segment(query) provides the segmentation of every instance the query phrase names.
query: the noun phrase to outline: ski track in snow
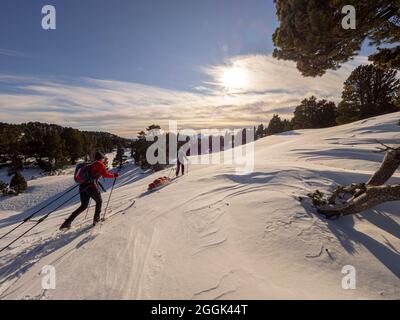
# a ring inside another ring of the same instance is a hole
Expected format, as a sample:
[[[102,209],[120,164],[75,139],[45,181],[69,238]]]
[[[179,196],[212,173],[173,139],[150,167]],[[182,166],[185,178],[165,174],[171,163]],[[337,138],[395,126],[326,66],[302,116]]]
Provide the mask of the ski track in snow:
[[[399,202],[387,203],[364,213],[331,221],[318,216],[307,199],[307,193],[315,190],[330,191],[338,184],[366,181],[376,169],[384,155],[372,152],[377,145],[375,139],[392,144],[400,142],[400,128],[397,124],[400,112],[328,129],[295,131],[265,138],[255,142],[255,168],[253,173],[238,175],[232,165],[190,166],[190,174],[156,192],[147,193],[147,185],[157,177],[168,174],[169,170],[148,175],[130,163],[122,171],[113,194],[105,223],[95,228],[89,228],[94,210],[92,205],[85,220],[86,211],[77,219],[72,229],[66,233],[58,232],[58,227],[78,204],[78,198],[72,201],[53,214],[43,223],[0,255],[0,299],[292,299],[337,299],[400,298],[400,231]],[[31,181],[32,187],[27,194],[16,197],[0,198],[0,235],[10,230],[16,223],[39,207],[41,202],[57,195],[72,185],[72,176],[42,177]],[[57,290],[42,290],[40,269],[47,264],[56,267]],[[357,271],[357,290],[345,290],[341,289],[342,269],[346,265],[353,265]],[[0,246],[7,245],[22,229],[0,240]],[[391,181],[399,183],[400,177],[398,172]],[[109,192],[103,195],[104,203],[108,198]],[[112,181],[104,182],[108,190]]]

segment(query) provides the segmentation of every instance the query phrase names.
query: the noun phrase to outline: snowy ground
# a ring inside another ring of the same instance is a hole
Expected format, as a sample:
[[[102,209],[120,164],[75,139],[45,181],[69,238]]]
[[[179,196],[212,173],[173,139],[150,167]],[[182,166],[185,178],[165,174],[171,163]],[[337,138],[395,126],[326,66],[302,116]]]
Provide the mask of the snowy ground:
[[[35,230],[0,255],[0,297],[4,299],[224,299],[400,299],[400,202],[388,203],[358,215],[346,217],[332,221],[318,216],[307,201],[299,202],[297,198],[317,189],[330,190],[337,184],[366,181],[376,169],[384,155],[373,153],[377,139],[387,143],[399,143],[400,128],[397,124],[400,112],[334,128],[297,131],[265,138],[255,143],[255,171],[249,174],[237,175],[234,167],[230,165],[191,166],[189,175],[153,194],[146,193],[147,185],[159,175],[168,175],[168,170],[152,175],[147,175],[133,165],[126,166],[117,184],[110,205],[109,219],[101,228],[89,229],[90,219],[82,223],[85,213],[77,219],[76,225],[82,225],[64,234],[57,232],[58,227],[77,205],[77,199],[51,216]],[[12,214],[7,210],[8,199],[0,198],[0,235],[4,233],[34,209],[36,193],[43,193],[46,186],[58,193],[58,182],[66,188],[72,184],[72,176],[41,178],[33,181],[38,186],[27,195],[15,198],[12,208],[20,213]],[[42,290],[40,270],[44,265],[53,265],[56,271],[56,290]],[[342,268],[347,264],[356,268],[357,290],[342,290]],[[0,241],[1,246],[12,240],[15,235],[11,235]],[[391,182],[400,182],[398,173]]]

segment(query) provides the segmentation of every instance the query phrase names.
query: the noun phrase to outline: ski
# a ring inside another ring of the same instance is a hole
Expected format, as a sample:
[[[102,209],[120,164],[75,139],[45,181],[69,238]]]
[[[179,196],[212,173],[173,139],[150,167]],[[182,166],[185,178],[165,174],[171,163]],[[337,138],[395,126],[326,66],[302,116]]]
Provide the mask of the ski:
[[[125,214],[127,210],[131,208],[135,205],[136,201],[137,200],[131,200],[132,202],[126,207],[122,209],[115,212],[112,212],[112,210],[110,210],[112,213],[106,216],[103,220],[103,217],[100,222],[95,225],[96,226],[87,224],[92,221],[93,218],[88,218],[81,221],[77,224],[72,226],[68,229],[63,230],[59,230],[60,233],[67,233],[71,231],[75,231],[81,228],[87,227],[92,228],[93,228],[99,225],[108,220],[114,216],[121,213],[121,214]]]

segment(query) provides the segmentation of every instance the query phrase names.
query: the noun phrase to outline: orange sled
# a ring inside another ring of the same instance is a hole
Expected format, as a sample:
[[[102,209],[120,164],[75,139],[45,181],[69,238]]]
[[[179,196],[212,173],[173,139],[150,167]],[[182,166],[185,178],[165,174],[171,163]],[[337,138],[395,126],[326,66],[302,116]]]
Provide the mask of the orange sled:
[[[169,184],[171,181],[171,179],[167,177],[161,177],[157,179],[152,183],[148,185],[148,191],[154,191],[160,189],[165,186]]]

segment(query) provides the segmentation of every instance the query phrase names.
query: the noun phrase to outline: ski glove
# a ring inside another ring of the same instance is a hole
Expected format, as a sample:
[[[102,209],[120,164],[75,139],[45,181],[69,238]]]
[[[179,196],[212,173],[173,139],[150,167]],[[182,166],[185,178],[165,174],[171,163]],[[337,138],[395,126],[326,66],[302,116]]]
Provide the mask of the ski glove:
[[[118,178],[119,174],[117,173],[115,173],[114,176],[114,178]]]

